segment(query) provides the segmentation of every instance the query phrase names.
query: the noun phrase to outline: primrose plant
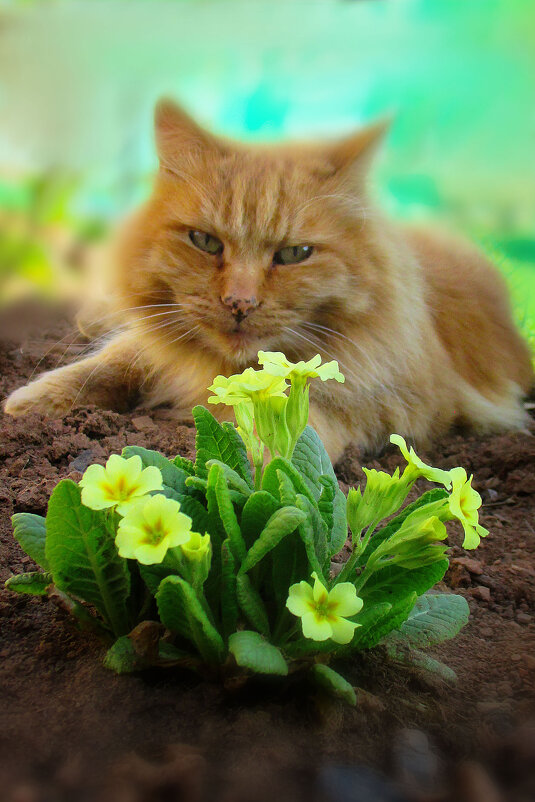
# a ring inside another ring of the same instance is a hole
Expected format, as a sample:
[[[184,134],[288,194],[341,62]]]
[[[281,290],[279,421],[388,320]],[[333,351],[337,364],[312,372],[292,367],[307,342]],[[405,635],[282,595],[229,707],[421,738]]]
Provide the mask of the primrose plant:
[[[445,472],[425,464],[398,434],[390,437],[408,463],[401,474],[364,469],[366,484],[343,495],[322,441],[308,423],[310,379],[345,381],[335,361],[322,365],[320,356],[293,365],[282,353],[259,352],[260,370],[249,368],[239,375],[215,378],[208,403],[232,405],[238,426],[219,422],[202,405],[192,409],[196,428],[196,462],[180,456],[169,459],[157,452],[130,445],[104,465],[91,465],[78,483],[62,479],[51,495],[46,518],[22,512],[13,516],[14,536],[42,570],[12,577],[5,584],[16,592],[48,595],[65,606],[86,625],[115,640],[106,653],[105,664],[119,673],[151,666],[183,666],[226,681],[256,673],[283,675],[297,671],[349,702],[356,701],[353,687],[327,664],[333,658],[345,656],[383,644],[392,657],[455,677],[451,671],[422,653],[421,649],[454,636],[467,621],[469,608],[462,597],[430,591],[448,570],[446,521],[458,520],[464,529],[464,547],[475,548],[487,531],[477,522],[481,499],[461,466]],[[438,485],[411,503],[405,501],[420,476]],[[343,565],[339,555],[344,547],[350,554]]]

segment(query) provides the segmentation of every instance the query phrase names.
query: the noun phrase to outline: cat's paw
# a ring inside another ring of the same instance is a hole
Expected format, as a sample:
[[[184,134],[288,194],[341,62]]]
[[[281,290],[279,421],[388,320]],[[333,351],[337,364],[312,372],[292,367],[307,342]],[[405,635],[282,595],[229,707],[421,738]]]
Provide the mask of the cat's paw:
[[[52,386],[46,381],[39,380],[20,388],[11,393],[4,405],[4,411],[11,416],[18,417],[33,412],[40,413],[49,417],[59,417],[66,413],[72,406],[72,398],[68,398],[58,390],[57,386]]]

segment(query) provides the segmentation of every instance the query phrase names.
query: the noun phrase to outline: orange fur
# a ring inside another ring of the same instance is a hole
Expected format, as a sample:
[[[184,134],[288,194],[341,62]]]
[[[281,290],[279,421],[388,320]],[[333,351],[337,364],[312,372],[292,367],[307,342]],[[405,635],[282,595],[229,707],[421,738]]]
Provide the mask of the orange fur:
[[[525,420],[520,398],[533,381],[528,349],[514,329],[503,281],[485,259],[464,244],[429,231],[404,230],[384,219],[371,203],[364,187],[370,160],[383,127],[371,127],[340,143],[251,147],[230,143],[208,134],[174,106],[162,102],[156,113],[156,136],[161,166],[151,198],[126,226],[118,240],[110,282],[109,313],[125,327],[100,352],[86,360],[47,374],[9,396],[5,411],[19,415],[32,408],[59,415],[77,401],[112,407],[123,406],[139,397],[145,405],[173,403],[179,416],[208,398],[206,388],[216,374],[230,374],[254,363],[258,349],[284,351],[292,361],[319,353],[326,359],[337,358],[346,377],[346,384],[325,383],[312,389],[311,419],[335,460],[350,441],[369,448],[382,443],[395,431],[422,443],[459,420],[483,431],[521,427]],[[309,243],[315,249],[308,260],[294,265],[274,264],[273,256],[281,247]],[[225,247],[220,255],[211,255],[192,246],[188,231],[201,230],[219,238]],[[226,300],[254,298],[254,310],[238,323]]]

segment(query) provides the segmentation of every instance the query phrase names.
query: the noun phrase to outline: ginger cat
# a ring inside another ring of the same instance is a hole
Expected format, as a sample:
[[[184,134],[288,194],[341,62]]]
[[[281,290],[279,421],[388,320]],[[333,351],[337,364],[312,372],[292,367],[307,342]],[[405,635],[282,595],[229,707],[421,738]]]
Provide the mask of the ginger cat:
[[[369,127],[338,143],[246,147],[208,134],[173,104],[163,100],[156,109],[156,137],[160,166],[151,198],[123,229],[109,273],[108,299],[90,321],[83,313],[81,328],[94,333],[121,325],[101,349],[86,359],[50,372],[11,394],[4,408],[12,416],[34,411],[59,417],[77,403],[123,410],[138,403],[148,406],[171,402],[179,417],[187,415],[194,404],[207,402],[207,387],[215,375],[235,373],[256,362],[257,350],[282,350],[293,362],[320,353],[325,360],[338,359],[346,384],[314,383],[310,417],[334,461],[351,441],[367,449],[382,445],[394,431],[422,444],[458,421],[483,432],[523,427],[526,418],[520,401],[533,379],[529,350],[514,328],[504,282],[492,266],[471,247],[432,232],[406,229],[389,222],[372,206],[366,190],[366,175],[384,126]]]

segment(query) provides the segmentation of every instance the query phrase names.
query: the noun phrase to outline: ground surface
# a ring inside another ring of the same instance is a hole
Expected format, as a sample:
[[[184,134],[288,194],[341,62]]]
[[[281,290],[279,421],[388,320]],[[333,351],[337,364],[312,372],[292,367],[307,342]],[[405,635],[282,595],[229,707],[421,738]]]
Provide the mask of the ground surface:
[[[453,689],[430,677],[387,663],[380,650],[343,669],[361,691],[356,709],[348,709],[304,693],[302,688],[269,682],[230,693],[186,674],[150,672],[141,675],[116,677],[102,667],[103,644],[79,630],[66,614],[47,600],[0,592],[0,784],[5,802],[53,802],[96,800],[127,802],[218,799],[242,801],[285,800],[451,800],[455,802],[491,802],[500,798],[521,802],[534,799],[535,722],[535,428],[530,431],[481,439],[452,435],[423,456],[441,468],[461,464],[475,475],[474,485],[485,499],[481,520],[491,533],[475,554],[454,545],[446,585],[468,598],[472,618],[460,636],[433,653],[456,670],[459,684]],[[102,461],[128,443],[192,456],[193,428],[172,422],[168,410],[134,412],[126,415],[83,407],[57,421],[33,415],[18,420],[0,416],[0,579],[33,568],[11,536],[10,515],[21,510],[44,514],[48,497],[55,484],[70,473],[76,480],[89,461]],[[0,393],[2,397],[28,379],[45,353],[37,372],[54,367],[61,359],[72,360],[85,346],[79,339],[63,354],[71,339],[65,316],[27,308],[4,316],[0,344]],[[344,487],[362,480],[359,452],[350,449],[336,468]],[[367,465],[392,470],[401,460],[389,452]]]

